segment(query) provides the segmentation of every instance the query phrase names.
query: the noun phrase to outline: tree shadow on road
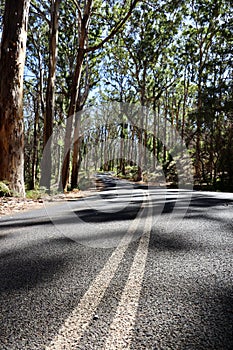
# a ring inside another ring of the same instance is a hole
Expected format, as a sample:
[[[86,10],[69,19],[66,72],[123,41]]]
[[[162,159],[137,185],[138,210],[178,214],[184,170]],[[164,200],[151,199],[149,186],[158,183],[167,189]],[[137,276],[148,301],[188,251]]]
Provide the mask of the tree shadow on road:
[[[151,190],[150,203],[146,206],[152,206],[156,215],[171,214],[175,208],[177,214],[186,212],[187,214],[194,213],[197,217],[203,215],[204,209],[213,208],[219,206],[223,208],[233,205],[233,200],[227,199],[215,198],[211,195],[203,195],[199,192],[180,191],[165,191],[156,188]],[[126,193],[122,198],[118,197],[116,203],[109,201],[108,195],[104,193],[103,203],[106,203],[106,208],[109,208],[110,210],[97,210],[91,208],[91,200],[98,200],[98,197],[93,196],[84,200],[89,203],[90,209],[73,209],[74,217],[66,217],[65,212],[58,217],[56,217],[56,225],[63,224],[78,224],[78,220],[74,219],[76,217],[85,222],[90,223],[111,222],[129,220],[134,220],[139,211],[143,201],[142,194],[135,194],[132,198],[131,194],[128,199],[128,207],[124,205],[127,198]],[[52,217],[51,217],[45,215],[40,217],[37,216],[28,218],[23,216],[17,217],[7,218],[0,220],[0,230],[24,227],[47,225],[52,224]],[[122,202],[123,210],[118,209],[114,210],[114,206]],[[73,200],[71,204],[75,204]],[[77,204],[81,203],[77,200]],[[113,209],[111,210],[111,205],[113,206]]]

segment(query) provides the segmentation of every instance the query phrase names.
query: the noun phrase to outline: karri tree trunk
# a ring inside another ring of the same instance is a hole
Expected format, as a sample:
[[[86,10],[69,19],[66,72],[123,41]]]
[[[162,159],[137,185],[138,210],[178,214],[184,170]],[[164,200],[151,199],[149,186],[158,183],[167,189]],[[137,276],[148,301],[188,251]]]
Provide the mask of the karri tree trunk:
[[[37,96],[34,99],[34,106],[35,116],[34,120],[33,137],[32,159],[31,169],[31,173],[30,188],[31,190],[35,189],[36,185],[37,172],[38,152],[39,134],[38,136],[39,120],[39,102]]]
[[[80,131],[81,121],[81,117],[80,113],[76,113],[75,118],[74,140],[73,151],[72,165],[71,184],[71,188],[74,189],[78,187],[78,176],[79,170],[81,163],[81,153],[80,155],[81,147],[81,142]]]
[[[50,18],[50,26],[49,49],[49,70],[47,87],[46,96],[46,108],[44,124],[43,145],[43,149],[47,148],[44,152],[41,167],[42,165],[41,178],[40,185],[44,187],[49,191],[50,191],[51,178],[52,160],[51,152],[53,127],[54,118],[55,96],[55,86],[56,72],[58,36],[58,26],[59,14],[60,0],[51,0]]]
[[[3,29],[1,46],[0,67],[0,155],[0,179],[9,182],[10,189],[21,196],[25,196],[24,177],[24,139],[23,116],[23,76],[25,61],[27,33],[27,28],[30,0],[6,0],[3,21]]]

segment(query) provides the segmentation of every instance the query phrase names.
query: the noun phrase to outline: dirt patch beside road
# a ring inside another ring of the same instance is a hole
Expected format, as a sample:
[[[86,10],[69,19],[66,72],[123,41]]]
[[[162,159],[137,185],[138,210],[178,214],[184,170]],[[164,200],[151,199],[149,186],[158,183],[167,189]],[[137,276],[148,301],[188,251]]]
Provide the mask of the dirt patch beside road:
[[[0,197],[0,217],[7,215],[12,215],[21,212],[26,211],[43,208],[45,202],[56,202],[70,200],[76,200],[90,195],[94,193],[90,191],[73,191],[63,194],[61,194],[53,196],[42,196],[41,198],[37,199],[33,199],[13,197]]]

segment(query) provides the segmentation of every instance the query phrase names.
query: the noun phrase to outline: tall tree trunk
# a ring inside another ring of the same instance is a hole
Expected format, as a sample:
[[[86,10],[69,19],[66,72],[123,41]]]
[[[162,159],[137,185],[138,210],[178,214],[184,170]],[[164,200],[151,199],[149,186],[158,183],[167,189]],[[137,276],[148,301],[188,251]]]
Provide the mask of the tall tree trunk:
[[[55,87],[56,69],[57,55],[58,33],[58,23],[60,0],[51,0],[51,13],[50,26],[49,49],[49,73],[47,86],[46,97],[46,110],[44,123],[43,146],[44,150],[46,148],[42,162],[41,177],[40,185],[44,187],[50,192],[51,176],[52,161],[51,150],[53,127],[54,114],[55,98]]]
[[[66,192],[69,181],[70,155],[70,151],[72,143],[72,132],[74,115],[76,111],[78,99],[82,69],[85,55],[87,52],[85,49],[88,39],[88,29],[91,13],[93,2],[93,0],[88,0],[85,4],[83,14],[82,16],[81,9],[77,3],[78,12],[79,34],[79,46],[77,54],[74,74],[71,89],[71,93],[66,128],[64,150],[63,163],[62,172],[62,176],[60,186]]]
[[[81,143],[80,133],[81,121],[81,117],[80,113],[77,113],[75,117],[75,121],[74,138],[73,152],[72,165],[71,184],[71,188],[74,189],[78,187],[78,177],[79,169],[81,162],[81,157],[80,153]]]
[[[78,52],[75,71],[71,89],[71,97],[70,101],[67,121],[65,138],[64,153],[62,172],[62,189],[66,191],[68,186],[69,178],[70,157],[70,153],[72,142],[72,135],[73,121],[74,115],[76,111],[76,107],[77,101],[80,82],[82,68],[84,57],[84,50],[79,48]]]
[[[77,112],[81,112],[86,101],[88,97],[90,87],[89,82],[89,71],[87,55],[86,56],[87,61],[86,64],[86,68],[85,87],[84,91],[82,94],[79,86],[79,89],[76,107],[75,123],[74,132],[73,154],[72,162],[71,181],[71,189],[77,188],[78,186],[78,179],[79,171],[81,164],[82,160],[81,153],[81,147],[82,141],[80,136],[81,120],[81,114]]]
[[[164,117],[163,134],[163,164],[165,165],[167,158],[167,145],[166,147],[167,139],[167,129],[168,111],[168,107],[169,103],[168,98],[168,91],[166,88],[165,100],[165,104],[164,108],[165,108],[164,114],[165,113]]]
[[[28,19],[30,0],[6,0],[3,22],[3,29],[1,46],[0,67],[0,148],[1,155],[0,160],[0,180],[5,180],[9,182],[9,188],[21,196],[25,196],[24,177],[24,139],[23,116],[23,76],[25,61]]]
[[[30,189],[35,189],[36,179],[37,158],[38,156],[38,135],[39,117],[39,102],[37,96],[36,96],[34,100],[34,104],[35,116],[34,120],[33,139],[32,160],[31,170],[31,174]]]
[[[202,121],[201,123],[202,115],[202,95],[201,90],[202,84],[201,77],[201,73],[199,72],[198,91],[198,95],[197,118],[197,122],[196,141],[196,148],[195,167],[195,173],[196,179],[199,183],[201,180],[201,161],[200,157],[201,151],[201,127]],[[202,69],[198,70],[201,71],[201,70]]]

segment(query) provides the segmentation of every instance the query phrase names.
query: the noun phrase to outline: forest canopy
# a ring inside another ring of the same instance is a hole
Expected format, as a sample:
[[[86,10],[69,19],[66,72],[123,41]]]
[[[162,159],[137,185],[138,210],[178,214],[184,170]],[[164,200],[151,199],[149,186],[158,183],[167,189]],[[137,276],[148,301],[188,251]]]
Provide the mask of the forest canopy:
[[[24,139],[17,147],[22,148],[24,163],[23,180],[27,190],[43,187],[47,191],[55,187],[63,190],[86,187],[90,174],[100,171],[110,171],[119,176],[136,181],[152,179],[158,183],[157,168],[162,169],[166,183],[175,187],[178,180],[172,152],[176,142],[168,149],[165,141],[178,134],[188,151],[192,161],[195,188],[200,188],[229,191],[233,191],[233,31],[232,2],[220,0],[167,1],[159,0],[138,1],[126,0],[117,1],[81,0],[20,1],[22,6],[30,2],[28,17],[26,58],[23,80],[23,92],[22,108],[24,129],[23,133]],[[108,123],[92,123],[84,133],[80,134],[80,124],[85,115],[79,112],[110,102],[131,105],[141,105],[145,111],[145,124],[140,129],[134,126],[139,123],[131,118],[132,123],[125,123],[128,116],[122,112],[122,122]],[[0,13],[3,33],[6,26],[14,30],[14,20],[7,24],[4,12],[8,6],[16,6],[17,1],[1,0]],[[7,175],[12,169],[0,173],[0,181],[5,182],[14,192],[23,193],[13,182],[15,177]],[[0,135],[2,139],[9,120],[3,117],[3,87],[0,92]],[[108,139],[124,140],[118,152],[114,153],[109,144]],[[100,156],[90,155],[87,150],[97,144]],[[1,47],[0,72],[3,66],[4,38],[2,35]],[[138,163],[137,158],[147,158],[147,171]],[[137,150],[137,145],[143,145],[144,152],[139,148],[136,155],[132,155],[133,149]],[[154,125],[150,134],[146,125]],[[9,135],[7,143],[13,142]],[[0,146],[5,147],[3,141]]]

